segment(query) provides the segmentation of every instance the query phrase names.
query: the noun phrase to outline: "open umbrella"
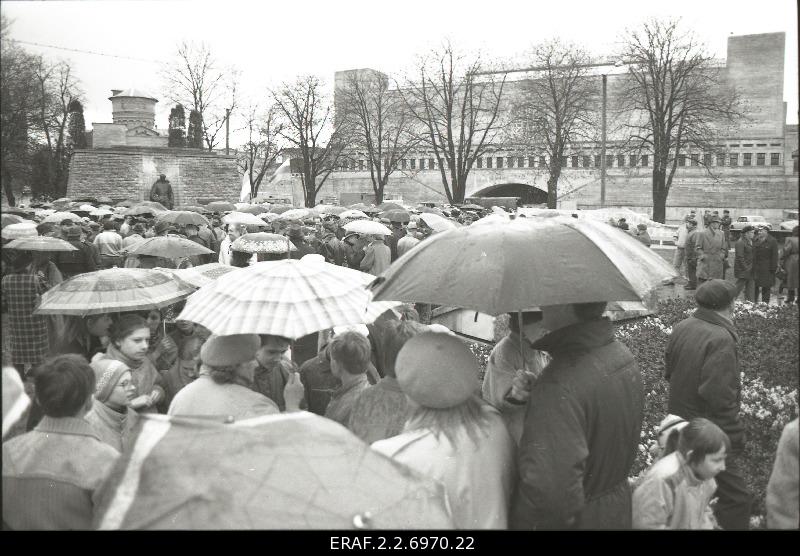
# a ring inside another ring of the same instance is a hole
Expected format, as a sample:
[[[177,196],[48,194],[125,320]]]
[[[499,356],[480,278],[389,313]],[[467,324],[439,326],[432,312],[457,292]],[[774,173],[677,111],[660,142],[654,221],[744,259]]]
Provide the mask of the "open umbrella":
[[[3,227],[1,232],[0,232],[2,239],[8,239],[10,240],[22,238],[34,238],[39,236],[35,222],[25,221],[8,225]]]
[[[97,209],[92,205],[88,204],[80,204],[78,208],[79,211],[89,213]]]
[[[388,210],[379,215],[383,217],[388,218],[390,222],[407,223],[410,221],[410,214],[404,209],[394,209]]]
[[[269,212],[265,212],[258,215],[258,217],[265,221],[270,223],[277,219],[278,219],[279,215],[274,213]]]
[[[90,214],[88,215],[93,216],[100,217],[114,214],[114,211],[107,208],[97,208],[88,213]]]
[[[2,211],[2,215],[15,215],[24,217],[28,217],[30,215],[31,211],[26,210],[18,208],[9,207],[9,208],[3,206]]]
[[[285,254],[291,251],[296,251],[297,249],[287,237],[277,234],[262,232],[257,233],[248,233],[241,236],[234,241],[230,249],[248,253],[258,253]]]
[[[155,215],[164,212],[153,207],[146,205],[140,204],[129,208],[122,213],[123,215],[128,216],[137,216],[145,214]]]
[[[439,209],[425,206],[421,206],[417,208],[418,212],[422,213],[423,214],[433,214],[444,217],[444,213]]]
[[[368,445],[336,422],[305,412],[259,417],[229,424],[209,419],[143,414],[131,448],[121,456],[97,496],[94,528],[106,530],[133,529],[171,529],[190,530],[213,529],[448,529],[453,527],[442,484],[370,449]]]
[[[382,212],[393,210],[401,210],[405,212],[406,208],[396,203],[390,202],[384,202],[377,206],[377,209]]]
[[[601,223],[559,216],[519,219],[491,226],[477,225],[455,229],[431,237],[401,257],[376,279],[373,289],[376,300],[395,300],[431,303],[473,309],[492,315],[549,305],[606,301],[650,301],[654,289],[667,279],[677,276],[675,269],[657,254],[626,233]]]
[[[279,216],[278,220],[302,220],[310,216],[314,216],[316,214],[314,212],[306,208],[300,208],[298,209],[292,209],[282,212]]]
[[[175,275],[186,283],[198,288],[202,287],[214,281],[221,276],[237,269],[237,267],[216,263],[209,263],[183,269],[169,270]]]
[[[355,220],[344,225],[344,229],[348,232],[361,234],[378,235],[391,235],[392,231],[383,224],[369,220]]]
[[[114,202],[113,201],[110,197],[104,196],[102,196],[97,198],[97,203],[100,204],[105,204],[110,205]]]
[[[17,224],[26,219],[21,216],[16,214],[9,214],[3,213],[0,217],[1,226],[4,228],[9,225],[13,224]]]
[[[202,288],[189,298],[179,319],[195,322],[220,335],[250,333],[275,335],[296,339],[314,332],[342,325],[364,323],[366,306],[370,300],[369,292],[364,288],[364,282],[347,269],[326,263],[315,263],[293,260],[282,260],[273,262],[261,262],[229,273],[221,277],[214,283]]]
[[[132,199],[127,199],[120,202],[116,203],[116,206],[127,207],[132,207],[140,203],[138,200]]]
[[[203,225],[210,226],[210,224],[206,218],[199,213],[188,211],[167,211],[157,215],[157,220],[177,225],[193,224],[199,226]]]
[[[368,219],[369,217],[367,214],[359,210],[351,209],[343,212],[338,215],[342,219]]]
[[[142,310],[165,307],[182,299],[195,290],[189,285],[169,274],[150,269],[128,268],[113,268],[78,275],[59,284],[43,294],[40,305],[34,314],[60,314],[84,316],[96,314]]]
[[[276,214],[281,214],[288,211],[293,209],[294,208],[288,205],[274,205],[270,207],[270,212]]]
[[[323,214],[334,215],[339,216],[344,212],[348,210],[344,207],[333,205],[321,205],[314,207],[318,214],[322,215]]]
[[[52,252],[71,251],[77,251],[78,249],[66,241],[61,239],[47,236],[39,236],[35,237],[23,237],[13,240],[2,248],[29,251]]]
[[[233,211],[237,209],[232,203],[221,201],[213,201],[206,205],[208,210],[215,212]]]
[[[180,211],[186,211],[193,212],[201,214],[205,214],[209,212],[206,208],[198,206],[192,205],[181,205],[183,206],[178,206],[173,210]]]
[[[265,224],[264,220],[252,214],[240,212],[232,212],[222,217],[222,222],[228,224],[241,224],[259,226],[264,226]]]
[[[71,212],[60,211],[49,215],[45,217],[42,221],[44,223],[59,223],[64,220],[69,219],[73,221],[81,220],[81,217]]]
[[[442,216],[429,213],[420,214],[419,219],[436,232],[441,232],[457,228],[457,226],[451,221]]]
[[[263,213],[267,213],[269,209],[269,206],[255,205],[247,205],[238,209],[241,212],[252,214],[257,216]]]
[[[174,259],[213,253],[213,251],[191,240],[177,236],[168,236],[170,235],[147,238],[130,247],[129,253],[135,255],[147,255],[156,256],[168,259]]]
[[[374,208],[367,205],[363,203],[355,203],[357,204],[349,205],[347,208],[351,210],[358,210],[363,212],[367,212]]]
[[[465,204],[458,207],[462,210],[469,211],[481,211],[486,210],[485,207],[479,206],[481,205],[471,204]]]
[[[138,203],[139,205],[148,206],[153,208],[161,212],[167,211],[168,209],[162,204],[158,202],[152,201],[142,201]]]

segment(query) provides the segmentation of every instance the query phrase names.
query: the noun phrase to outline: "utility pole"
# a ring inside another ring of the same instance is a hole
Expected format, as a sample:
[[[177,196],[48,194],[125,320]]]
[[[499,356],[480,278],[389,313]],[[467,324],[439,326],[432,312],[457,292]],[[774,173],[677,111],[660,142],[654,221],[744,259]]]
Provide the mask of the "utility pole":
[[[230,110],[226,108],[226,116],[225,120],[226,130],[226,144],[225,148],[226,152],[226,157],[229,153],[229,122]]]
[[[602,111],[601,134],[601,173],[600,196],[600,202],[601,208],[605,208],[606,184],[606,148],[607,114],[607,75],[602,73]]]

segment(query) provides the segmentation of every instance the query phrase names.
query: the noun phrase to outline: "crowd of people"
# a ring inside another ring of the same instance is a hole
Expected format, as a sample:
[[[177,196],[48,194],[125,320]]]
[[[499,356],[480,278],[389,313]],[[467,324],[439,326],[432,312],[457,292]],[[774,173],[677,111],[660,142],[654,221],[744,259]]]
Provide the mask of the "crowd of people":
[[[189,225],[177,228],[148,217],[69,222],[36,231],[82,245],[67,262],[58,255],[3,250],[3,309],[12,324],[3,352],[4,396],[7,383],[26,383],[32,406],[17,428],[6,432],[4,397],[3,526],[12,529],[89,529],[95,517],[95,495],[121,453],[130,448],[140,413],[236,420],[306,410],[341,424],[377,451],[443,484],[456,529],[748,529],[752,499],[737,465],[745,442],[740,413],[741,390],[732,310],[740,288],[717,278],[727,251],[715,240],[715,221],[709,221],[710,239],[689,234],[699,263],[696,312],[674,328],[665,355],[670,415],[665,419],[659,460],[633,485],[628,477],[641,439],[645,397],[640,370],[630,350],[616,338],[604,302],[564,304],[509,315],[509,335],[494,346],[483,378],[475,355],[461,338],[444,327],[420,323],[419,308],[407,303],[386,311],[372,323],[324,330],[294,341],[280,336],[249,334],[218,336],[196,323],[172,319],[181,308],[58,318],[33,315],[39,295],[68,276],[109,267],[170,268],[214,262],[243,267],[270,258],[237,251],[233,244],[242,234],[264,231],[285,235],[294,247],[279,258],[321,255],[328,262],[377,275],[434,231],[423,223],[387,221],[392,235],[365,235],[348,233],[337,218],[266,223],[255,228],[233,222],[222,226],[222,215],[212,215],[208,227]],[[793,420],[782,438],[767,500],[769,527],[798,528],[797,419]],[[152,260],[126,252],[147,236],[179,234],[214,251],[203,259]],[[795,270],[797,263],[797,229],[793,238]]]

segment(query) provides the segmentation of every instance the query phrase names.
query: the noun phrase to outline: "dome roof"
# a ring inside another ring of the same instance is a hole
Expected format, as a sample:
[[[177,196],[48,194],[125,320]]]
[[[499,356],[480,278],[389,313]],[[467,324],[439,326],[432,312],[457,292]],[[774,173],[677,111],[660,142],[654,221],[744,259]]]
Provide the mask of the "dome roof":
[[[134,88],[130,88],[119,92],[108,98],[110,100],[114,98],[125,97],[144,98],[152,100],[158,102],[158,99],[144,90]]]

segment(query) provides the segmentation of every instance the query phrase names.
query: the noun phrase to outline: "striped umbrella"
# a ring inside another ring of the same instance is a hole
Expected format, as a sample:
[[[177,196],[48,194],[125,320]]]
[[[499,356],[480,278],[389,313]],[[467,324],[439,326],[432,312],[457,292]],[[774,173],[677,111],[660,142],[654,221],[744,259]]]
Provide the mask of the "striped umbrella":
[[[129,249],[129,253],[135,255],[148,255],[161,257],[169,259],[174,259],[214,253],[215,252],[191,240],[181,237],[180,236],[159,236],[145,239],[137,243]]]
[[[227,335],[249,333],[276,335],[296,339],[314,332],[342,325],[363,323],[370,298],[362,280],[334,265],[293,260],[271,262],[261,262],[229,273],[190,296],[183,311],[178,319],[191,321],[203,325],[217,335]]]
[[[3,248],[27,251],[52,252],[73,251],[77,251],[78,249],[66,241],[58,238],[46,236],[39,236],[35,237],[23,237],[13,240]]]
[[[194,291],[193,287],[170,274],[150,269],[126,268],[112,268],[78,275],[61,283],[43,294],[40,306],[34,313],[39,315],[58,314],[84,316],[107,313],[161,308],[179,301]]]
[[[157,216],[157,220],[160,221],[178,225],[194,224],[198,226],[203,225],[210,226],[210,224],[204,216],[196,212],[188,211],[169,211],[162,213]]]
[[[260,253],[285,254],[291,251],[298,251],[288,238],[282,235],[271,233],[260,232],[245,234],[236,239],[231,246],[232,251],[233,250],[249,253]]]
[[[188,268],[175,270],[169,269],[176,276],[185,282],[195,287],[200,288],[215,281],[220,277],[232,271],[236,270],[237,267],[216,263],[209,263]]]

